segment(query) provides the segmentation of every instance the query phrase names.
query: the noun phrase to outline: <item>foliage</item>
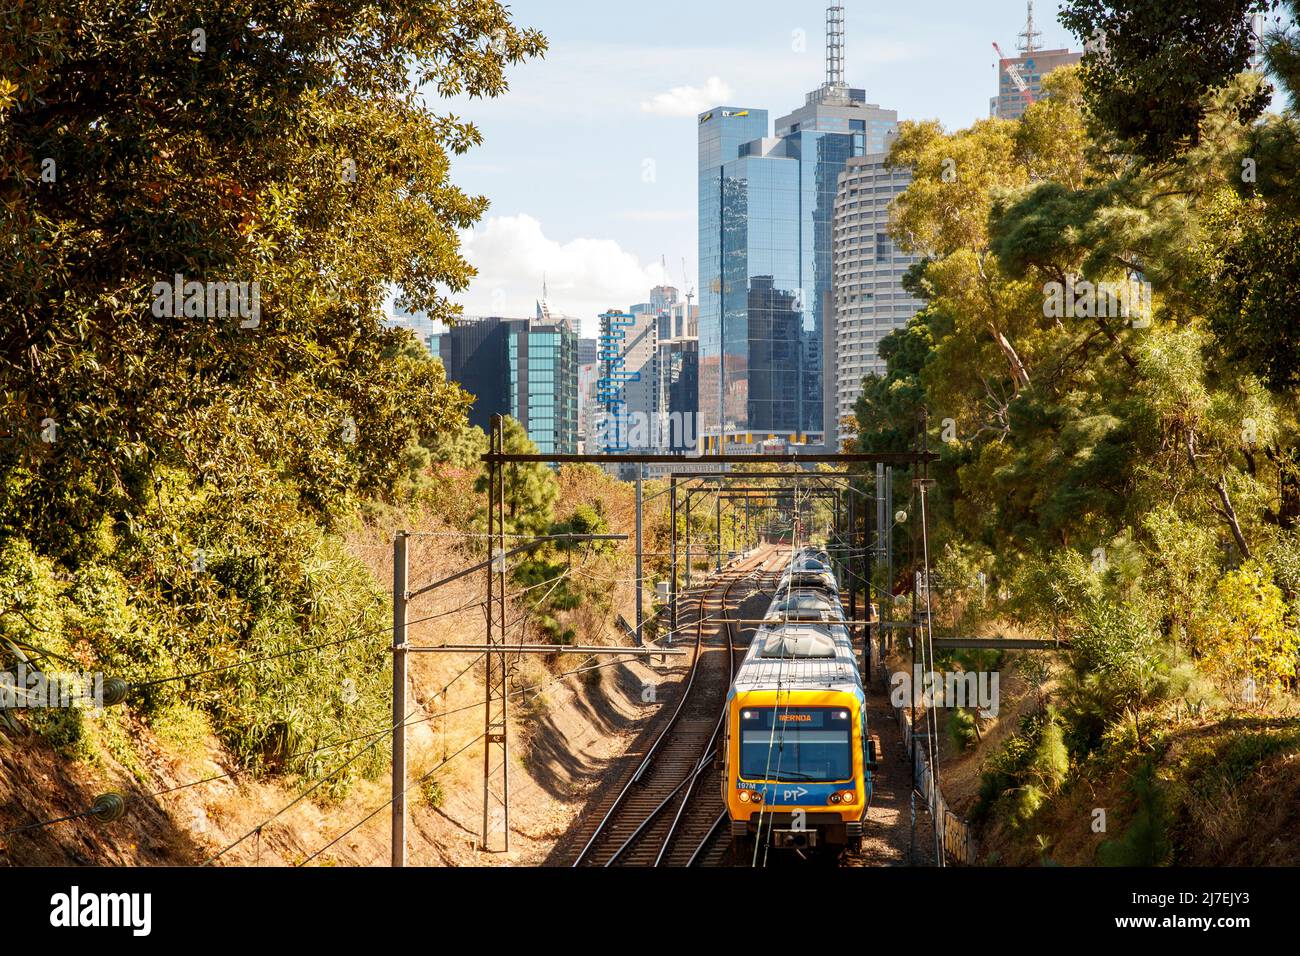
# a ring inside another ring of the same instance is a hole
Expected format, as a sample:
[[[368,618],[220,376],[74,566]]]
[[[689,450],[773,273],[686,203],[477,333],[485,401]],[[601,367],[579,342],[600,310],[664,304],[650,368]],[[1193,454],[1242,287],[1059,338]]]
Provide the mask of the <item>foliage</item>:
[[[1100,123],[1145,156],[1156,161],[1166,159],[1198,143],[1206,95],[1246,69],[1252,52],[1249,14],[1279,7],[1277,0],[1185,0],[1175,5],[1157,0],[1069,0],[1061,19],[1076,35],[1086,40],[1104,41],[1105,51],[1093,50],[1085,56],[1084,83]],[[1235,115],[1243,126],[1258,118],[1268,104],[1267,92],[1262,90]]]
[[[1068,766],[1055,715],[1048,710],[1023,714],[1017,731],[1006,738],[1002,745],[986,757],[981,768],[979,798],[971,814],[972,821],[984,820],[997,809],[1001,812],[1014,829],[1020,829],[1028,825],[1043,802],[1064,778],[1062,759]]]
[[[355,752],[361,756],[323,792],[336,795],[383,764],[382,749],[330,745],[387,725],[387,598],[334,532],[359,508],[436,496],[430,466],[464,464],[476,446],[464,423],[469,399],[407,331],[387,328],[381,303],[395,287],[404,306],[455,322],[451,299],[474,275],[457,244],[487,205],[449,181],[450,159],[481,140],[475,126],[430,107],[442,95],[496,96],[504,92],[506,66],[543,53],[543,37],[515,26],[498,2],[344,0],[325,9],[298,1],[259,9],[212,0],[178,11],[112,2],[96,6],[48,0],[11,13],[0,53],[0,306],[11,319],[0,334],[0,566],[2,632],[141,685],[130,701],[134,711],[184,743],[208,725],[247,765],[321,779]],[[222,310],[209,283],[248,283],[243,311]],[[203,287],[177,315],[167,291],[176,276]],[[121,728],[107,720],[86,730],[114,747]]]
[[[948,734],[954,748],[960,752],[970,749],[975,743],[977,738],[975,721],[975,717],[968,710],[961,708],[953,708],[950,713],[947,724]]]
[[[554,502],[558,494],[558,487],[554,472],[544,463],[504,463],[504,530],[509,535],[524,537],[535,537],[546,533],[552,523]],[[513,418],[505,417],[503,421],[502,448],[506,455],[538,455],[537,446],[531,441],[522,425]],[[475,486],[477,492],[486,497],[489,489],[489,475],[485,464]],[[487,513],[483,510],[477,520],[484,529],[487,524]]]
[[[1149,759],[1141,763],[1130,784],[1131,792],[1136,804],[1136,810],[1122,837],[1099,844],[1097,853],[1099,862],[1108,866],[1159,866],[1169,862],[1173,849],[1169,831],[1171,821],[1164,792],[1155,771],[1155,762]]]
[[[1254,680],[1260,690],[1280,690],[1297,682],[1297,663],[1300,658],[1300,633],[1274,580],[1273,570],[1266,563],[1255,561],[1226,574],[1216,585],[1208,612],[1198,628],[1196,647],[1211,668],[1238,687],[1248,678]]]

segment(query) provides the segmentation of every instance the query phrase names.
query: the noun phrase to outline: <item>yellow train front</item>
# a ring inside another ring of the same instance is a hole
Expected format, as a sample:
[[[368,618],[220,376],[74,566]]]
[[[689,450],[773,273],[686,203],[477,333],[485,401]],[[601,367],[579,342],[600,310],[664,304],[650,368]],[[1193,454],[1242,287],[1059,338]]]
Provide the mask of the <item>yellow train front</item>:
[[[863,689],[851,639],[836,597],[830,589],[802,586],[798,577],[779,593],[749,648],[728,695],[722,787],[734,842],[747,851],[755,846],[804,851],[860,847],[876,759],[875,746],[868,732]]]

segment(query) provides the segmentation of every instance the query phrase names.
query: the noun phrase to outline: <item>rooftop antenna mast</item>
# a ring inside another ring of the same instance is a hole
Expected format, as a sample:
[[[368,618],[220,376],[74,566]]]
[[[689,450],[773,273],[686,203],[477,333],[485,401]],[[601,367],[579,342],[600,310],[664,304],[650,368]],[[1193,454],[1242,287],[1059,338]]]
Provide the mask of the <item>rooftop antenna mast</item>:
[[[1033,2],[1029,0],[1027,4],[1027,21],[1025,31],[1017,35],[1022,42],[1018,44],[1018,48],[1027,55],[1032,54],[1041,48],[1042,33],[1035,29]]]
[[[845,80],[845,9],[843,5],[833,4],[827,7],[826,20],[826,81],[823,89],[832,97],[846,97],[847,86]]]

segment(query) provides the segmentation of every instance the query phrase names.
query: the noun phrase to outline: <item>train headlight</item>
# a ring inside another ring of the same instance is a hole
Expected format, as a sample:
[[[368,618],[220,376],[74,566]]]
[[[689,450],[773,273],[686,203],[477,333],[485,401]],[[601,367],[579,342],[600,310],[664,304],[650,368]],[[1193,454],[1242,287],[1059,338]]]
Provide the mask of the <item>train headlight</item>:
[[[749,803],[751,800],[751,791],[741,789],[738,793],[738,800],[742,803]]]
[[[840,801],[845,804],[854,804],[856,801],[856,791],[852,790],[846,790],[839,793]]]
[[[843,795],[839,792],[835,792],[829,795],[828,802],[831,804],[840,804]]]

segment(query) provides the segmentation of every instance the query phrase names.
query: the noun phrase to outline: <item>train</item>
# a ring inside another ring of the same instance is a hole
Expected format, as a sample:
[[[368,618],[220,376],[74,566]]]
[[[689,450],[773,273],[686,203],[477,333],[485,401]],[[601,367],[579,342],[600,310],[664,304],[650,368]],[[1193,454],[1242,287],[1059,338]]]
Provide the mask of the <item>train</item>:
[[[793,554],[761,624],[735,674],[727,696],[723,736],[720,743],[722,794],[734,845],[741,856],[759,846],[808,855],[860,850],[879,747],[869,732],[863,685],[837,583],[826,553],[807,548]]]

